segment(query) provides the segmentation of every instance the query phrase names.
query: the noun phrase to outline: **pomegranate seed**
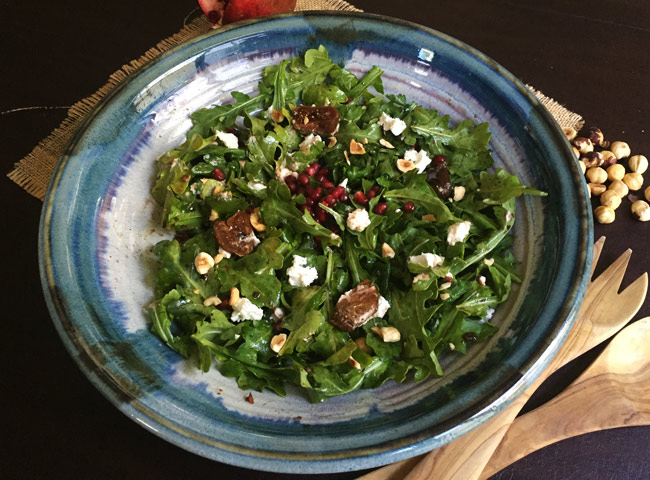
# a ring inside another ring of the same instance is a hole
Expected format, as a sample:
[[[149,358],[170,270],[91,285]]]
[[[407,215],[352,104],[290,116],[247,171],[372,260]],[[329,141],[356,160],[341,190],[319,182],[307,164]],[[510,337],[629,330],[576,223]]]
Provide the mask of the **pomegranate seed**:
[[[325,211],[323,209],[319,208],[317,209],[316,210],[316,219],[321,223],[325,222],[327,215]]]
[[[409,201],[404,204],[404,209],[407,213],[411,213],[415,210],[415,206],[413,202]]]
[[[326,175],[330,172],[329,171],[327,167],[323,167],[319,169],[318,172],[319,175]]]
[[[383,203],[379,203],[374,207],[373,211],[375,214],[382,215],[385,213],[388,207],[388,205],[387,204],[382,202]]]
[[[217,168],[215,168],[212,172],[212,177],[216,180],[221,181],[225,180],[225,174],[221,169]]]
[[[312,199],[317,200],[321,198],[323,189],[320,187],[315,187],[312,192],[312,195],[310,195]]]
[[[371,199],[375,197],[376,196],[376,192],[375,191],[371,189],[366,194],[367,198]]]
[[[437,164],[441,164],[445,163],[447,159],[446,158],[444,155],[437,155],[433,157],[433,162]]]
[[[292,194],[295,194],[297,191],[297,186],[295,182],[293,183],[287,183],[287,186]]]
[[[319,173],[317,173],[314,178],[317,181],[315,182],[322,183],[325,179],[326,181],[326,176]]]
[[[365,194],[361,191],[357,191],[354,195],[354,199],[356,202],[361,204],[364,205],[368,203],[368,199],[367,199]]]
[[[337,201],[337,200],[332,193],[324,198],[324,203],[326,203],[326,205],[330,207],[334,207],[336,205]]]
[[[310,207],[313,207],[316,203],[314,199],[309,197],[306,197],[306,201],[305,204]]]
[[[313,213],[312,208],[307,205],[308,204],[302,204],[304,205],[300,205],[300,208],[301,212],[309,211],[308,212],[313,215]]]
[[[310,186],[306,186],[308,187],[305,187],[305,195],[308,197],[312,197],[314,192],[314,188]]]
[[[334,186],[332,182],[326,179],[323,179],[321,183],[322,187],[326,189],[333,188],[334,188]]]
[[[304,173],[301,173],[298,177],[298,183],[302,185],[308,185],[309,183],[309,176]]]
[[[306,168],[305,172],[310,176],[314,176],[318,170],[318,164],[314,164]]]
[[[337,186],[333,191],[333,195],[337,198],[339,198],[344,192],[345,194],[345,188],[341,186]]]
[[[297,186],[296,190],[296,194],[300,195],[300,194],[304,195],[305,193],[305,187],[303,186]]]
[[[371,190],[372,191],[376,194],[375,195],[379,194],[381,187],[378,185],[376,185],[372,187]]]
[[[295,185],[297,181],[297,177],[292,175],[290,175],[285,177],[284,178],[284,182],[288,185],[293,184]]]
[[[349,199],[349,197],[347,193],[345,192],[338,196],[339,203],[340,202],[344,203],[347,202]]]

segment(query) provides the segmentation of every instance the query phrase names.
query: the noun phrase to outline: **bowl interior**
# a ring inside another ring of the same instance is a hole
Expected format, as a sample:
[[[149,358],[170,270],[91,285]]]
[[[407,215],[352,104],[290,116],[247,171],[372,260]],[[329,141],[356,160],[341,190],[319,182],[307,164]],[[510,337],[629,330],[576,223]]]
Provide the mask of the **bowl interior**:
[[[396,461],[440,446],[481,423],[513,399],[541,372],[567,333],[583,295],[591,256],[591,227],[580,173],[560,129],[527,89],[501,67],[474,50],[442,34],[404,22],[371,15],[309,13],[283,16],[236,25],[197,39],[168,52],[115,91],[89,116],[59,163],[44,206],[40,237],[41,271],[48,304],[62,339],[87,376],[116,406],[155,433],[184,448],[216,460],[256,469],[292,472],[328,472],[367,468]],[[446,376],[418,383],[388,384],[377,390],[358,392],[314,405],[291,389],[285,399],[268,392],[254,393],[255,404],[248,404],[234,382],[215,371],[202,375],[193,362],[184,360],[149,333],[142,308],[152,297],[151,246],[170,234],[159,228],[159,211],[150,196],[156,157],[183,141],[190,124],[188,114],[207,105],[230,102],[230,91],[255,92],[262,68],[323,44],[332,58],[358,75],[378,64],[384,71],[384,91],[403,94],[419,103],[449,114],[454,122],[467,118],[490,123],[492,147],[496,165],[518,175],[523,183],[548,192],[548,198],[528,197],[518,200],[515,251],[523,281],[494,315],[500,331],[488,342],[472,348],[468,354],[445,357]]]

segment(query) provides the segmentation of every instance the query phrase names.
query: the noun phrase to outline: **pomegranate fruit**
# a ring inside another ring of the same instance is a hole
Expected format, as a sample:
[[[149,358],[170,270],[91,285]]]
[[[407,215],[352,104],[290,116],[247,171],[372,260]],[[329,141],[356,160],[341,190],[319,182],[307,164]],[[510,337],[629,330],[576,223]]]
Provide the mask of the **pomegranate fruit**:
[[[209,20],[214,25],[219,24],[223,25],[241,20],[279,13],[292,12],[295,8],[296,4],[296,0],[198,0],[199,5]]]

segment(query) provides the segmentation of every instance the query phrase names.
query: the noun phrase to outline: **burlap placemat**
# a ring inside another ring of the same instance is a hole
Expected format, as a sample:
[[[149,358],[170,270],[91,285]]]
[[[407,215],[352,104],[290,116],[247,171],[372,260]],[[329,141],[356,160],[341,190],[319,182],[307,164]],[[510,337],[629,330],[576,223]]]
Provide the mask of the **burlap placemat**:
[[[210,25],[205,16],[202,15],[189,23],[176,34],[162,41],[138,58],[123,66],[109,77],[108,82],[92,95],[77,102],[68,111],[65,120],[27,155],[14,166],[8,177],[20,186],[28,193],[42,200],[45,196],[48,184],[58,159],[83,119],[103,97],[132,73],[164,52],[187,40],[209,31]],[[583,124],[581,116],[570,111],[558,103],[533,88],[529,87],[562,127],[572,127],[578,130]],[[343,0],[298,0],[296,10],[321,10],[362,11]]]

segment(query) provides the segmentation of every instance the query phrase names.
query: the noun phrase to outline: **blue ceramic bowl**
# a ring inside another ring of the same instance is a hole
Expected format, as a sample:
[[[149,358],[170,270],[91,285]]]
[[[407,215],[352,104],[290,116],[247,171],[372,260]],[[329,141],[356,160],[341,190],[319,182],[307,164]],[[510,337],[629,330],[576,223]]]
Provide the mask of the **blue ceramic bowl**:
[[[68,350],[91,381],[119,409],[152,432],[185,449],[219,461],[251,468],[282,472],[331,472],[368,468],[396,461],[439,447],[484,422],[518,396],[546,366],[566,336],[583,297],[590,268],[592,232],[583,179],[563,134],[549,114],[519,81],[489,58],[455,39],[426,28],[385,17],[352,14],[304,13],[233,25],[181,45],[129,78],[90,114],[59,161],[43,209],[40,236],[40,264],[45,295],[56,326]],[[158,211],[149,194],[154,176],[154,159],[182,141],[190,125],[189,112],[230,98],[230,91],[254,92],[262,68],[323,44],[334,59],[359,75],[375,64],[384,70],[385,91],[402,94],[424,105],[450,114],[454,122],[465,118],[490,122],[495,163],[520,177],[523,183],[548,191],[548,198],[528,197],[518,201],[515,250],[523,282],[494,316],[500,332],[490,341],[472,348],[467,355],[446,359],[446,376],[416,384],[388,384],[374,391],[361,391],[313,406],[294,390],[284,399],[267,392],[254,394],[255,404],[248,404],[234,382],[215,371],[202,375],[193,362],[181,359],[148,331],[142,307],[151,300],[151,246],[169,233],[159,229]]]

